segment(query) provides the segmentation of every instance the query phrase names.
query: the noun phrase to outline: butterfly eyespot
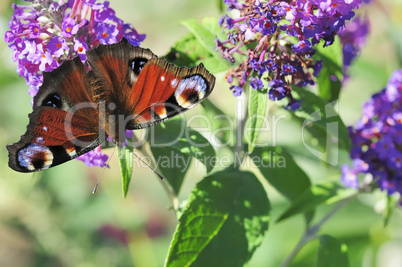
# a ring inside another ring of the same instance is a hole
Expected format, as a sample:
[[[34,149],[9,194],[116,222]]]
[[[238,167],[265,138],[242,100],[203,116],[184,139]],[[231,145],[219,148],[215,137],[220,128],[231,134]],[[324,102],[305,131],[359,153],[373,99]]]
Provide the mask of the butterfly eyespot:
[[[195,90],[194,90],[188,94],[188,98],[190,103],[195,103],[199,102],[200,98],[199,97],[199,92]]]
[[[207,89],[207,84],[205,80],[202,76],[198,75],[193,75],[193,76],[182,79],[178,85],[177,89],[175,92],[175,97],[177,102],[181,107],[185,108],[189,108],[198,102],[205,97],[205,93]]]
[[[42,106],[46,106],[50,107],[57,108],[61,109],[62,105],[61,97],[57,94],[54,93],[49,95],[42,101]]]
[[[45,146],[40,145],[33,143],[18,151],[18,163],[24,168],[31,171],[45,169],[49,168],[53,162],[53,154],[50,149]]]
[[[135,58],[129,62],[129,67],[133,70],[136,75],[139,75],[143,68],[146,64],[148,60],[144,58]]]
[[[193,89],[189,89],[182,92],[181,97],[189,102],[193,104],[193,103],[197,103],[199,100],[199,92]]]

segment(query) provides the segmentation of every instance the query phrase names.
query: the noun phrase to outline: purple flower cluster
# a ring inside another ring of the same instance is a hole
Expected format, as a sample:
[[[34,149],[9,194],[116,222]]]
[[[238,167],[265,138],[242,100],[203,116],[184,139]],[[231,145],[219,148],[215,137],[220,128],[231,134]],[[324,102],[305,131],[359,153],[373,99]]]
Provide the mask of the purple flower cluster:
[[[13,4],[14,13],[9,22],[10,30],[5,33],[5,40],[13,52],[12,59],[18,63],[17,73],[24,77],[29,87],[28,93],[33,97],[37,92],[43,81],[43,71],[50,71],[56,68],[66,59],[72,59],[78,55],[82,61],[86,60],[86,51],[96,47],[100,44],[110,44],[118,42],[124,37],[133,45],[139,45],[145,38],[145,34],[139,34],[130,24],[126,24],[115,15],[115,11],[109,7],[109,2],[98,3],[94,0],[62,0],[58,1],[40,0],[30,0],[31,4],[27,5],[21,5]],[[77,159],[84,161],[89,166],[104,166],[108,156],[98,151],[93,151]]]
[[[318,74],[322,66],[320,60],[314,60],[310,57],[315,53],[314,46],[323,40],[325,46],[332,44],[336,35],[345,24],[345,20],[350,20],[355,14],[352,10],[360,7],[361,0],[329,0],[325,1],[311,0],[279,1],[268,1],[264,3],[259,0],[245,0],[244,3],[237,0],[223,0],[228,6],[228,10],[236,10],[240,12],[239,17],[233,18],[227,15],[220,19],[220,25],[225,28],[228,37],[225,41],[216,40],[217,49],[224,57],[234,63],[235,62],[234,53],[238,53],[248,57],[236,68],[227,72],[226,79],[232,84],[235,77],[239,84],[230,86],[235,96],[240,95],[245,84],[249,81],[252,88],[261,90],[261,84],[268,83],[268,94],[272,100],[278,100],[287,97],[289,101],[288,107],[294,109],[299,106],[292,97],[290,85],[305,86],[314,84],[313,76]],[[250,77],[255,77],[251,81]]]
[[[94,149],[95,150],[81,156],[76,159],[82,161],[88,166],[91,167],[95,166],[104,167],[109,167],[106,163],[109,157],[105,154],[101,152],[101,145]]]
[[[342,44],[343,56],[343,68],[345,74],[347,69],[351,64],[358,54],[361,49],[366,43],[367,36],[370,30],[370,26],[369,22],[368,17],[356,17],[350,21],[346,23],[346,27],[342,29],[338,33]]]
[[[357,177],[359,173],[370,174],[382,190],[387,190],[388,194],[396,192],[402,193],[402,70],[397,70],[391,76],[385,89],[375,95],[363,105],[363,116],[356,124],[354,128],[350,127],[349,132],[352,142],[352,148],[350,154],[353,161],[353,166],[344,165],[342,168],[342,175],[341,179],[345,186],[356,188],[360,185]]]
[[[23,76],[30,87],[29,94],[35,96],[42,82],[42,72],[52,70],[58,67],[63,60],[71,59],[78,55],[84,62],[86,50],[96,47],[99,43],[104,44],[117,43],[123,36],[134,45],[138,45],[146,36],[137,33],[132,27],[116,17],[114,10],[109,7],[109,2],[97,3],[93,0],[67,0],[61,1],[31,0],[32,5],[21,5],[13,4],[14,13],[9,23],[10,30],[5,33],[5,40],[13,51],[13,60],[18,62],[17,73]]]

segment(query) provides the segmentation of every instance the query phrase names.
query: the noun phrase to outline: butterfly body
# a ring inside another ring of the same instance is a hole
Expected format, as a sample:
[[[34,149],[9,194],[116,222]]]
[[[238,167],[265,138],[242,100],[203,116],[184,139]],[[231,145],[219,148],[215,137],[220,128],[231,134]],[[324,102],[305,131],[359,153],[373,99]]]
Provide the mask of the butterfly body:
[[[202,65],[192,68],[179,68],[154,55],[150,50],[130,45],[124,38],[120,43],[101,46],[87,52],[87,61],[83,64],[79,58],[65,61],[60,67],[50,72],[44,73],[44,81],[34,99],[33,112],[29,115],[30,120],[26,133],[22,136],[20,141],[7,147],[9,152],[9,166],[16,171],[29,172],[46,169],[57,165],[90,151],[106,140],[109,135],[118,145],[124,142],[126,129],[133,130],[152,126],[187,110],[203,100],[210,94],[214,86],[215,78]]]

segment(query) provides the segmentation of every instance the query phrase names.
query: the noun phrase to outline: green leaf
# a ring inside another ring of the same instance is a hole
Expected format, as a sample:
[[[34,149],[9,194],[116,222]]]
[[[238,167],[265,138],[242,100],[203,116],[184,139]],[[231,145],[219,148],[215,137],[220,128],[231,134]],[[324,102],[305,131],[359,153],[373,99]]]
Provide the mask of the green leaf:
[[[349,136],[347,128],[338,114],[332,105],[333,103],[328,103],[317,95],[302,88],[297,87],[293,87],[293,91],[296,98],[301,100],[301,107],[292,114],[302,122],[302,130],[303,142],[305,142],[304,131],[306,130],[312,134],[323,148],[328,149],[335,146],[349,151],[351,146],[351,142]],[[304,143],[305,147],[318,158],[324,160],[324,156],[327,151],[322,152]],[[339,164],[337,163],[338,157],[326,161],[333,165]]]
[[[201,25],[198,21],[193,19],[189,20],[182,21],[182,23],[185,27],[189,29],[191,33],[193,33],[195,37],[206,50],[217,59],[221,61],[228,66],[228,67],[232,65],[228,60],[223,59],[220,53],[215,50],[215,35],[221,35],[221,29],[219,29],[217,19],[215,18],[204,18]]]
[[[207,50],[203,46],[195,37],[193,33],[188,33],[187,35],[179,39],[173,46],[168,53],[164,57],[167,61],[174,64],[178,66],[194,67],[201,63],[203,63],[206,69],[207,69],[212,73],[217,73],[227,71],[228,67],[228,63],[224,59],[215,57]]]
[[[201,44],[195,37],[193,33],[189,33],[184,36],[177,41],[175,43],[172,47],[168,54],[164,56],[166,60],[178,66],[184,66],[191,67],[196,66],[196,62],[203,58],[207,58],[212,56]]]
[[[223,0],[217,0],[217,3],[218,9],[221,13],[224,12],[224,5]]]
[[[324,47],[320,44],[316,46],[317,52],[315,55],[316,60],[322,59],[322,69],[317,78],[318,92],[321,97],[328,101],[333,101],[338,99],[341,87],[342,87],[343,73],[342,69],[343,59],[342,48],[341,43],[339,38],[336,38],[334,43],[332,45]]]
[[[234,141],[235,139],[233,129],[233,119],[216,106],[207,98],[201,104],[203,107],[203,111],[205,115],[208,119],[212,125],[213,130],[211,136],[211,140],[219,142],[219,146],[228,145],[234,145]]]
[[[205,49],[209,51],[212,55],[214,55],[218,56],[218,52],[216,52],[215,47],[215,34],[200,24],[199,24],[197,20],[192,19],[190,20],[186,20],[181,22],[182,24],[192,32],[198,41],[202,44]]]
[[[218,18],[216,17],[206,17],[202,18],[200,23],[201,25],[215,36],[219,38],[218,39],[222,40],[227,39],[227,35],[222,31],[222,27],[220,26],[219,25]]]
[[[300,168],[291,155],[282,148],[278,146],[276,147],[256,147],[250,157],[256,166],[267,181],[272,186],[279,192],[291,201],[293,201],[309,188],[310,188],[311,184],[310,180],[306,173]]]
[[[250,156],[254,163],[261,173],[271,186],[291,201],[293,201],[311,186],[310,178],[307,175],[299,166],[288,152],[282,147],[277,146],[275,147],[261,147],[255,148],[253,152]],[[313,209],[305,214],[305,220],[307,225],[309,224],[314,216],[314,209]]]
[[[270,219],[270,204],[265,190],[254,174],[247,172],[239,172],[227,173],[230,175],[230,182],[234,179],[238,179],[242,181],[241,190],[237,196],[232,210],[228,218],[218,233],[201,253],[192,266],[245,266],[261,243],[268,226]]]
[[[314,209],[318,206],[322,204],[331,204],[351,197],[356,194],[357,190],[350,188],[346,188],[340,185],[339,182],[328,182],[326,183],[320,184],[312,186],[295,199],[289,208],[281,215],[277,221],[278,222],[300,213],[305,213]]]
[[[245,128],[245,137],[248,144],[248,150],[251,154],[253,150],[257,141],[258,136],[263,125],[265,121],[265,117],[267,108],[268,95],[266,91],[257,90],[253,89],[249,89],[248,113],[249,111],[248,119],[248,123]]]
[[[347,253],[348,248],[346,244],[342,243],[337,239],[328,235],[321,235],[319,241],[320,239],[318,254],[317,266],[320,267],[324,266],[327,267],[338,267],[340,266],[345,267],[349,267],[350,265]]]
[[[162,173],[163,178],[166,179],[171,186],[175,194],[178,195],[185,176],[190,165],[192,161],[192,156],[188,155],[170,147],[151,147],[151,151],[158,166]]]
[[[117,153],[119,158],[119,162],[121,171],[122,181],[123,196],[126,197],[131,179],[133,168],[133,148],[129,146],[125,146],[127,147],[121,148],[122,149],[117,148]]]
[[[178,225],[171,244],[165,266],[190,266],[206,246],[218,232],[228,217],[234,203],[234,200],[239,191],[240,181],[235,179],[231,182],[227,179],[221,179],[216,174],[205,178],[195,187],[190,196],[186,207],[183,213],[180,217]]]
[[[191,67],[199,65],[201,63],[212,73],[217,73],[227,71],[232,64],[227,60],[222,57],[220,53],[215,50],[215,35],[221,38],[225,38],[225,36],[222,32],[221,28],[219,27],[217,19],[212,17],[207,17],[202,19],[200,24],[197,20],[190,20],[184,21],[181,23],[191,31],[187,35],[179,39],[173,46],[166,56],[164,56],[166,60],[178,66],[184,66]]]
[[[218,59],[215,57],[212,56],[212,55],[209,57],[203,58],[196,62],[197,63],[196,65],[200,64],[198,63],[203,63],[205,67],[209,72],[213,73],[217,73],[227,71],[229,68],[227,62],[222,59]]]
[[[249,172],[242,172],[232,169],[225,170],[204,178],[196,187],[191,194],[187,205],[181,217],[172,241],[165,266],[243,266],[251,257],[256,248],[261,244],[264,234],[268,227],[270,206],[265,190],[254,175]]]
[[[395,196],[386,194],[388,195],[386,197],[387,201],[386,204],[386,208],[384,212],[384,226],[385,228],[388,224],[394,210],[396,206],[397,200],[397,199]]]
[[[214,166],[213,158],[215,157],[215,151],[209,141],[198,132],[186,126],[185,121],[177,118],[155,126],[150,129],[149,140],[151,146],[151,150],[160,147],[169,147],[178,151],[183,154],[191,156],[197,159],[206,166],[207,172],[211,171]]]

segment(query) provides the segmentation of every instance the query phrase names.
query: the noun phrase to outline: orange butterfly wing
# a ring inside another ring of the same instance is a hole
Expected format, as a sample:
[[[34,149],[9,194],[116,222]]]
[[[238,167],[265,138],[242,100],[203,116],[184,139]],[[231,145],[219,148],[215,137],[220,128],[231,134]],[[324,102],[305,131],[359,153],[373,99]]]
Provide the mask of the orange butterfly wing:
[[[92,149],[105,140],[104,132],[118,143],[123,142],[125,129],[138,129],[152,126],[189,109],[206,98],[211,93],[216,79],[201,64],[193,68],[177,67],[154,55],[150,50],[130,45],[124,38],[120,43],[111,45],[102,45],[95,49],[87,51],[87,67],[77,58],[65,61],[60,67],[50,73],[44,73],[44,82],[34,100],[34,109],[30,116],[30,122],[25,133],[19,142],[7,147],[9,152],[9,165],[12,169],[23,172],[42,170],[62,163],[80,155]],[[124,115],[124,125],[112,118]]]
[[[27,172],[42,170],[62,163],[83,154],[99,145],[102,140],[98,139],[100,130],[99,124],[98,113],[95,103],[92,102],[93,93],[90,89],[91,80],[87,75],[84,65],[77,57],[75,60],[66,61],[57,69],[52,72],[44,73],[44,81],[37,94],[34,99],[33,111],[29,116],[30,121],[27,127],[26,133],[22,136],[20,141],[12,145],[7,146],[9,153],[9,166],[16,171]]]

